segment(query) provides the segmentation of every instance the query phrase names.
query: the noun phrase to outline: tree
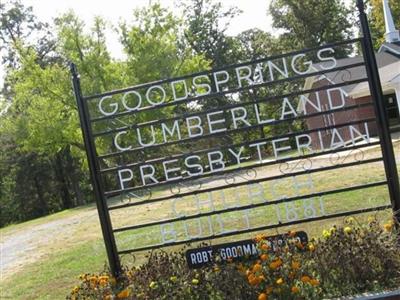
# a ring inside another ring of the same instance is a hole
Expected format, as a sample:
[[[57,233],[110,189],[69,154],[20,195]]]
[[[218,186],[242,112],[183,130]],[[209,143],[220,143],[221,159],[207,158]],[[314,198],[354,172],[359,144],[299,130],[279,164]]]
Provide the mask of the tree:
[[[22,48],[33,49],[37,54],[37,61],[43,66],[59,59],[55,52],[55,40],[52,34],[49,24],[40,22],[32,12],[32,7],[25,7],[19,0],[0,3],[0,11],[2,12],[0,16],[0,53],[2,57],[1,63],[5,66],[6,70],[11,70],[17,68],[20,64],[18,56],[18,51],[23,51]],[[4,87],[0,87],[6,100],[10,101],[12,94],[12,84],[6,79]]]
[[[385,40],[384,34],[386,29],[385,26],[383,9],[382,0],[370,0],[371,9],[369,11],[369,18],[371,30],[372,37],[374,42],[375,49],[378,50]],[[396,29],[400,30],[400,2],[395,0],[389,0],[389,3],[391,10],[394,22],[395,22]]]
[[[214,2],[211,0],[188,0],[182,3],[185,19],[185,29],[184,34],[187,42],[194,51],[198,54],[204,55],[206,59],[210,60],[212,68],[226,66],[224,65],[235,63],[237,56],[236,49],[238,45],[235,38],[227,36],[225,33],[230,23],[241,11],[236,8],[230,8],[224,11],[220,2]]]
[[[272,34],[263,31],[259,29],[250,29],[238,34],[237,38],[240,42],[240,55],[242,59],[253,60],[265,57],[274,54],[276,46],[278,39],[273,37]]]
[[[201,54],[197,53],[188,45],[182,43],[183,38],[184,24],[169,11],[157,3],[147,8],[136,10],[133,15],[133,21],[131,25],[126,22],[122,23],[119,28],[121,42],[127,55],[127,59],[123,66],[125,77],[124,85],[129,86],[161,79],[172,78],[177,76],[189,74],[209,68],[210,62]],[[169,117],[191,110],[187,105],[178,105],[164,108],[160,110],[156,110],[140,113],[126,117],[123,121],[130,124],[135,124]],[[145,159],[158,154],[157,151],[147,151],[144,153],[138,153],[138,155],[145,155],[141,158]],[[173,146],[163,151],[173,150]],[[172,99],[168,99],[165,101],[172,101]],[[145,131],[145,135],[150,133]],[[134,135],[133,139],[137,139]]]
[[[19,216],[14,215],[14,220],[23,220],[85,203],[89,195],[84,196],[82,188],[87,186],[88,180],[84,173],[84,151],[75,101],[71,87],[69,70],[66,61],[74,58],[73,53],[86,53],[78,63],[89,80],[86,81],[87,90],[97,92],[103,91],[108,87],[100,84],[101,82],[114,83],[102,78],[99,69],[112,63],[104,48],[104,41],[102,33],[101,20],[96,20],[92,35],[84,35],[81,27],[75,25],[80,23],[72,14],[68,14],[57,20],[57,30],[58,36],[56,48],[58,60],[47,59],[54,56],[49,52],[45,55],[36,48],[30,46],[29,39],[20,34],[20,38],[8,44],[9,53],[13,53],[13,69],[10,68],[7,74],[7,81],[10,85],[11,105],[3,116],[1,129],[2,135],[10,137],[1,141],[2,149],[11,149],[2,158],[0,166],[15,172],[6,173],[1,190],[6,192],[1,193],[0,205],[4,211],[14,211],[8,199],[13,199],[13,203],[26,203],[21,206],[15,206]],[[20,24],[19,28],[25,28],[26,24]],[[27,198],[33,205],[27,205]],[[82,41],[83,46],[80,45],[77,41]],[[19,11],[30,11],[22,8]],[[91,68],[90,64],[96,66]]]
[[[286,49],[296,49],[311,48],[331,42],[336,42],[348,39],[352,37],[352,18],[351,11],[345,7],[343,1],[339,0],[306,0],[302,1],[290,0],[273,0],[270,5],[270,13],[273,19],[273,26],[277,29],[283,31],[281,38],[281,42]],[[342,48],[341,52],[337,51],[337,55],[344,55],[350,52],[351,48]]]
[[[82,90],[85,95],[91,95],[157,79],[190,73],[207,68],[209,64],[202,55],[196,55],[192,49],[182,46],[182,23],[169,12],[157,5],[134,13],[134,25],[121,24],[121,41],[127,53],[127,60],[117,61],[111,58],[106,46],[105,34],[106,22],[100,18],[96,18],[91,29],[87,33],[84,23],[70,11],[57,18],[52,30],[57,38],[53,53],[42,54],[35,46],[34,36],[26,36],[26,28],[33,25],[26,25],[27,16],[19,16],[20,24],[15,26],[21,31],[17,39],[7,39],[7,49],[13,56],[7,62],[14,66],[7,71],[7,79],[10,89],[10,104],[7,109],[1,108],[2,114],[0,129],[0,206],[2,225],[10,222],[21,221],[85,203],[88,196],[88,180],[83,143],[76,105],[71,85],[68,62],[73,61],[77,66],[81,76]],[[112,144],[100,142],[96,144],[98,151],[108,152]],[[6,39],[16,30],[10,31],[5,27],[2,32]],[[32,11],[20,5],[18,11],[22,14]],[[110,123],[96,125],[96,130],[108,128]],[[145,121],[154,119],[154,115],[146,114],[141,118]],[[162,116],[170,116],[171,111],[165,110]],[[47,59],[57,56],[57,60]]]
[[[179,20],[169,11],[157,3],[147,8],[134,11],[133,25],[129,25],[125,22],[121,24],[119,29],[121,42],[127,55],[127,60],[125,64],[129,81],[125,83],[131,85],[182,75],[201,70],[208,67],[209,63],[205,58],[203,54],[197,53],[193,53],[192,49],[181,43],[182,39],[183,23]]]

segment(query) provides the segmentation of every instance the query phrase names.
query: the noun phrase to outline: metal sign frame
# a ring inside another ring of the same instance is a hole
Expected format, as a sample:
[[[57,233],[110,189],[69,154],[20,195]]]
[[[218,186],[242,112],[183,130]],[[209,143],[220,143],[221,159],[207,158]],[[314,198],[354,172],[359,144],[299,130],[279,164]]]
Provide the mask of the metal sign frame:
[[[196,238],[190,240],[172,242],[133,249],[118,251],[114,233],[183,220],[188,220],[220,213],[231,212],[239,209],[234,207],[220,210],[147,223],[114,229],[111,222],[110,211],[132,206],[163,201],[176,197],[176,195],[169,195],[141,201],[111,206],[107,205],[107,199],[127,191],[132,192],[143,189],[143,186],[126,188],[126,191],[122,190],[105,191],[102,174],[120,169],[120,166],[102,169],[98,159],[117,156],[121,153],[110,153],[100,156],[96,152],[95,138],[106,134],[117,133],[130,128],[136,128],[142,125],[137,124],[103,132],[93,132],[92,123],[115,117],[135,113],[131,111],[119,113],[113,116],[90,117],[88,101],[121,93],[132,92],[139,88],[150,87],[155,84],[170,83],[174,81],[187,79],[191,76],[201,76],[231,68],[245,66],[245,63],[233,65],[222,69],[205,71],[190,75],[141,85],[129,88],[91,96],[82,96],[79,74],[75,65],[71,63],[70,67],[75,95],[77,101],[82,132],[86,149],[92,184],[100,220],[101,227],[111,271],[117,278],[121,272],[120,254],[149,250],[164,247],[183,244],[187,242],[200,241],[285,226],[372,211],[388,209],[387,205],[337,213],[272,225],[268,225],[232,232]],[[357,4],[363,37],[360,38],[274,56],[267,59],[274,59],[296,55],[331,47],[360,42],[364,61],[346,66],[336,67],[329,71],[338,71],[361,66],[365,66],[367,77],[333,85],[337,87],[368,81],[373,103],[361,104],[338,109],[345,110],[373,105],[376,117],[357,121],[350,121],[339,126],[346,126],[376,121],[380,141],[368,145],[381,145],[382,157],[324,167],[316,170],[305,168],[301,171],[284,173],[266,178],[250,180],[253,183],[317,172],[383,160],[385,170],[386,180],[365,184],[281,199],[268,203],[258,203],[240,207],[240,209],[247,209],[303,199],[385,185],[388,187],[392,208],[397,218],[400,207],[400,192],[398,175],[393,148],[386,116],[380,80],[363,1],[358,0]],[[202,175],[154,184],[148,186],[166,186],[174,183],[178,185],[199,178],[209,177],[213,175],[229,175],[233,170],[223,170],[216,173]],[[323,70],[299,75],[294,78],[278,79],[273,84],[277,84],[323,74],[328,71]],[[327,114],[323,111],[304,116],[300,116],[290,119],[280,120],[267,124],[269,126],[292,120],[307,118]],[[222,189],[219,187],[213,187],[199,191],[195,190],[178,193],[180,197],[194,194],[210,192]],[[342,151],[362,148],[362,145],[354,145],[349,148],[327,150],[324,154],[340,153]],[[278,163],[288,163],[300,157],[295,157],[272,162],[267,162],[257,165],[257,167],[270,165]],[[284,97],[288,95],[280,95],[266,99],[255,99],[250,103],[255,106],[265,101]],[[244,131],[267,126],[259,124],[235,129],[236,132]],[[223,95],[227,92],[217,90],[201,98],[206,99]],[[294,95],[328,89],[326,87],[319,87],[289,95]],[[238,107],[238,104],[231,104],[225,107],[204,111],[208,113],[222,109]],[[222,188],[241,186],[249,182],[233,182]],[[313,153],[300,156],[306,160],[317,156],[321,153]],[[244,166],[234,170],[249,172],[253,166]],[[173,117],[153,121],[159,123],[166,120],[177,120],[183,116]],[[157,109],[174,105],[174,103],[168,102],[156,106]],[[146,163],[142,161],[129,164],[124,166],[139,166]],[[162,144],[166,146],[178,144],[183,141],[173,141]],[[248,87],[240,87],[230,92],[239,92],[250,88]],[[249,87],[267,86],[272,83],[267,82]],[[207,137],[202,135],[188,140],[193,141]],[[267,60],[263,59],[246,63],[255,64]],[[213,137],[223,136],[226,132],[212,134]],[[327,130],[339,127],[334,125],[322,128]],[[284,137],[294,136],[296,133],[287,133]],[[202,149],[196,153],[203,153],[211,149]],[[301,133],[311,133],[317,130],[306,130]],[[161,145],[153,145],[148,148],[156,149]],[[229,146],[244,146],[245,142]],[[181,157],[186,157],[193,153],[184,153]],[[159,157],[157,161],[163,161],[166,157]],[[187,100],[177,100],[175,104]],[[146,108],[142,110],[150,110],[154,108]]]

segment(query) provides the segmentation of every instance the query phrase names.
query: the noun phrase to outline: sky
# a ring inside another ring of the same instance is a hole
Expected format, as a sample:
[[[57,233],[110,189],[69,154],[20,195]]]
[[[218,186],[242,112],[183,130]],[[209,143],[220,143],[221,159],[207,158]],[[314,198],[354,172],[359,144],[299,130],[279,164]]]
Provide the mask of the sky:
[[[91,25],[95,16],[101,16],[116,26],[120,20],[127,20],[131,19],[132,13],[135,8],[147,6],[156,0],[21,0],[25,6],[32,6],[34,14],[38,17],[39,20],[51,23],[54,18],[70,9],[71,9],[84,21],[87,26]],[[230,35],[235,35],[245,30],[252,28],[258,28],[273,33],[271,24],[272,22],[271,17],[267,15],[267,8],[272,0],[221,0],[224,7],[230,7],[235,6],[242,10],[242,14],[235,18],[231,23],[227,32]],[[122,58],[123,56],[121,48],[118,42],[116,34],[109,30],[107,35],[108,47],[112,55],[116,58]],[[174,4],[179,2],[179,0],[159,0],[161,4],[175,10]],[[0,86],[2,85],[3,73],[2,67],[0,64]]]
[[[37,16],[39,20],[51,23],[55,17],[71,9],[83,20],[87,26],[91,25],[95,16],[101,16],[116,26],[122,20],[127,20],[131,19],[132,13],[135,8],[144,7],[155,1],[149,0],[47,0],[21,0],[24,5],[33,7],[33,13]],[[230,25],[227,34],[234,35],[248,29],[256,27],[267,31],[271,31],[271,19],[267,14],[267,10],[270,0],[222,0],[224,7],[230,7],[235,6],[244,12],[233,21]],[[114,57],[119,58],[123,57],[122,50],[119,44],[115,33],[109,30],[107,34],[108,47]],[[170,8],[176,10],[174,3],[180,2],[176,0],[159,0],[161,4]],[[2,85],[3,75],[4,73],[0,64],[0,86]]]

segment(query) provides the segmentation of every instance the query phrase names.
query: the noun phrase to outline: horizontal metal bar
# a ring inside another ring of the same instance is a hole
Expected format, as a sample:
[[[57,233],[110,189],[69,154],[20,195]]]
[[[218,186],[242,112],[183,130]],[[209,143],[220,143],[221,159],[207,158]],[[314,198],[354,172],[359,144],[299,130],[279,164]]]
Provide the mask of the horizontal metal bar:
[[[209,192],[236,187],[268,181],[276,180],[294,176],[298,176],[307,174],[311,174],[319,172],[328,171],[336,169],[344,168],[352,166],[372,163],[377,162],[382,160],[382,157],[365,160],[353,162],[337,165],[335,165],[319,168],[290,173],[284,173],[284,174],[261,178],[237,183],[229,184],[223,186],[213,187],[205,189],[186,192],[180,194],[161,197],[154,199],[150,199],[136,202],[132,203],[128,203],[109,207],[109,210],[118,209],[134,206],[153,203],[167,200],[175,198],[188,196],[191,195],[195,195],[204,193]],[[122,194],[119,190],[115,195]],[[112,196],[113,194],[109,195]]]
[[[325,45],[311,48],[294,51],[287,53],[275,55],[251,61],[247,61],[242,63],[234,64],[219,68],[211,69],[182,76],[172,78],[168,79],[164,79],[138,85],[131,87],[111,91],[94,95],[82,97],[86,100],[89,100],[106,96],[110,96],[116,94],[123,93],[138,89],[172,82],[174,81],[186,79],[197,76],[204,75],[224,70],[227,70],[247,65],[260,63],[266,61],[268,61],[285,57],[288,57],[299,54],[306,53],[322,49],[360,42],[363,38],[356,38],[343,41],[326,44]]]
[[[175,184],[193,180],[207,177],[208,174],[213,175],[220,175],[231,172],[234,170],[237,171],[244,169],[245,167],[237,168],[231,170],[227,170],[212,172],[207,173],[196,176],[192,176],[181,179],[166,181],[139,186],[134,188],[130,188],[122,190],[109,191],[105,193],[107,195],[111,192],[118,192],[139,190],[159,186]],[[295,132],[284,135],[271,137],[257,140],[253,140],[252,143],[258,143],[263,142],[270,141],[282,138],[288,138],[296,136],[300,134],[316,132],[323,130],[327,130],[331,129],[344,127],[352,125],[366,123],[375,121],[375,118],[371,118],[358,121],[354,121],[338,125],[327,126],[327,127],[316,129],[304,131],[300,133]],[[303,158],[297,156],[298,160],[299,159]],[[257,164],[257,166],[261,166],[261,164]],[[275,164],[277,163],[275,159]]]
[[[292,133],[268,138],[252,140],[251,142],[243,142],[220,147],[221,146],[204,149],[172,155],[165,157],[153,158],[149,160],[136,163],[121,165],[100,170],[101,173],[113,171],[128,167],[138,166],[150,163],[160,162],[165,159],[180,158],[191,155],[209,152],[216,150],[222,150],[235,147],[245,146],[259,142],[268,141],[275,139],[290,137],[295,136],[299,134],[317,132],[323,130],[328,130],[332,128],[323,127],[321,128],[311,129],[309,132],[305,131]],[[279,120],[265,124],[254,125],[252,126],[240,128],[222,133],[212,134],[219,136],[229,134],[238,130],[242,131],[258,129],[259,127],[272,126],[287,122],[293,122],[298,120],[302,120],[323,115],[330,114],[332,111],[337,112],[349,111],[354,109],[367,107],[373,105],[373,103],[369,102],[367,103],[359,104],[345,107],[326,112],[327,111],[307,115]],[[103,159],[123,155],[134,152],[144,150],[152,146],[149,146],[145,148],[135,148],[127,151],[110,153],[98,156],[98,159]],[[190,137],[189,139],[174,141],[177,144],[195,139]],[[371,122],[375,120],[375,118],[371,119],[372,118],[354,122]],[[168,143],[155,145],[154,146],[160,147]],[[335,128],[344,126],[338,125],[333,125]],[[210,137],[213,135],[208,135],[206,136]]]
[[[259,168],[276,164],[280,164],[298,160],[313,158],[317,158],[320,156],[348,151],[351,151],[364,148],[369,147],[380,145],[379,141],[366,144],[360,144],[349,147],[339,149],[335,149],[327,151],[319,152],[314,153],[305,155],[300,157],[289,157],[274,161],[270,161],[253,165],[247,166],[240,168],[239,171],[247,170],[255,168]],[[209,173],[200,179],[206,178],[212,176],[219,176],[231,173],[236,173],[238,169],[232,169],[228,170],[222,174],[218,173]],[[134,205],[149,204],[148,200],[141,202],[136,202]],[[118,208],[114,206],[109,208],[110,210]],[[171,197],[175,199],[175,196]],[[159,200],[157,199],[151,199],[154,200]],[[163,198],[162,200],[167,200]]]
[[[110,167],[105,169],[101,169],[99,173],[104,173],[119,170],[124,168],[139,167],[139,166],[151,163],[152,164],[160,162],[167,159],[175,159],[184,158],[191,155],[196,155],[214,151],[219,150],[226,150],[230,148],[240,147],[243,146],[247,146],[253,143],[261,141],[259,140],[253,140],[250,142],[244,142],[225,146],[209,148],[198,150],[192,152],[184,153],[162,157],[151,159],[136,163],[131,163],[114,167]],[[365,103],[346,107],[346,109],[341,109],[333,110],[336,112],[341,111],[345,111],[353,109],[365,107],[373,105],[372,103]],[[326,114],[322,112],[308,115],[308,117],[313,117]],[[282,136],[277,136],[274,138],[283,138],[288,136],[284,135]],[[262,139],[263,142],[269,139]],[[99,156],[100,159],[105,157]],[[298,120],[303,118],[295,118]],[[121,155],[125,154],[121,151]],[[286,119],[281,122],[289,120]]]
[[[251,209],[284,203],[293,202],[299,200],[317,197],[334,194],[342,193],[361,189],[365,189],[382,185],[387,184],[387,181],[380,181],[366,184],[342,188],[331,190],[292,197],[254,204],[247,205],[208,212],[168,219],[142,224],[134,225],[117,228],[112,231],[116,232],[120,232],[148,227],[181,221],[200,218],[220,214]]]
[[[181,104],[193,101],[198,101],[206,99],[225,95],[262,87],[266,87],[280,84],[310,77],[326,74],[358,67],[366,65],[364,62],[360,62],[349,65],[341,66],[328,70],[324,70],[308,73],[303,75],[299,75],[287,78],[280,79],[273,81],[265,82],[258,84],[251,85],[224,91],[213,93],[207,95],[185,98],[185,99],[167,102],[154,106],[148,106],[137,110],[118,113],[108,116],[103,116],[94,118],[89,121],[96,122],[105,120],[110,119],[114,119],[122,116],[129,115],[134,115],[141,112],[149,111],[162,108]]]
[[[232,129],[221,132],[204,134],[200,136],[190,137],[179,140],[172,141],[160,144],[156,144],[145,147],[139,147],[124,151],[114,152],[101,155],[98,155],[97,159],[103,159],[127,154],[137,152],[137,151],[152,150],[163,147],[180,144],[189,143],[193,143],[194,141],[216,137],[225,136],[232,134],[263,128],[268,126],[272,126],[286,122],[304,119],[311,117],[311,113],[310,115],[297,117],[278,120],[271,122],[263,124],[255,124],[255,125]],[[301,133],[307,133],[316,132],[321,130],[325,130],[366,122],[371,122],[376,121],[375,116],[374,118],[362,119],[364,120],[348,122],[338,125],[328,126],[310,130],[301,131]],[[330,112],[323,112],[314,114],[312,117],[329,113]],[[372,105],[372,103],[361,104],[367,106]],[[270,140],[278,138],[276,137],[271,137]],[[348,109],[343,109],[344,112]],[[258,141],[254,140],[253,143]]]
[[[164,244],[159,244],[151,246],[147,246],[134,249],[122,250],[118,252],[120,256],[121,255],[125,254],[145,251],[186,244],[196,242],[211,240],[231,236],[242,234],[249,233],[257,231],[274,229],[276,228],[296,225],[311,222],[324,220],[328,219],[337,218],[376,211],[386,210],[391,208],[391,205],[384,205],[375,207],[356,210],[337,213],[316,217],[304,219],[288,222],[278,224],[261,226],[233,232],[229,232],[221,234],[211,235],[206,236],[192,239],[166,243]]]
[[[252,105],[257,104],[265,103],[271,101],[281,99],[288,97],[303,95],[308,94],[314,92],[326,90],[330,89],[334,89],[345,86],[350,85],[366,82],[369,78],[362,78],[360,79],[354,80],[337,84],[326,86],[305,90],[269,97],[262,98],[258,98],[252,101],[239,103],[218,107],[217,108],[199,112],[195,112],[185,113],[179,116],[172,117],[168,118],[164,118],[126,126],[121,127],[110,130],[94,133],[92,137],[97,137],[118,132],[127,130],[131,130],[144,127],[182,119],[182,120],[189,117],[205,115],[211,113],[222,110],[227,110],[239,107]],[[331,112],[337,111],[335,109],[328,112]]]

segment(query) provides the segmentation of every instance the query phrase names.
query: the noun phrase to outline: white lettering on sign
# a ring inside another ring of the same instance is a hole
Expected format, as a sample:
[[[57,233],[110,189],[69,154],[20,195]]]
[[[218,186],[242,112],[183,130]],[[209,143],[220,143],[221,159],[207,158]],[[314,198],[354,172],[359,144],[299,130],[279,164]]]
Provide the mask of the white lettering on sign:
[[[166,244],[224,236],[261,228],[267,224],[288,224],[325,215],[324,199],[315,190],[312,175],[305,173],[316,166],[307,167],[301,164],[302,156],[356,145],[359,142],[370,143],[370,130],[368,123],[346,126],[336,126],[332,111],[345,109],[348,95],[342,88],[312,89],[305,91],[293,91],[285,85],[285,95],[275,95],[279,89],[269,88],[275,83],[295,81],[294,89],[298,88],[298,79],[303,79],[317,69],[313,68],[317,63],[320,69],[327,71],[336,68],[335,49],[329,47],[317,51],[312,60],[304,53],[249,64],[242,63],[237,67],[232,67],[169,80],[162,80],[128,89],[119,95],[114,91],[112,96],[99,97],[98,102],[90,105],[98,109],[101,123],[92,127],[98,130],[106,130],[99,135],[108,134],[104,144],[100,142],[97,150],[106,151],[104,161],[112,175],[106,183],[117,187],[112,192],[133,195],[138,190],[151,190],[155,186],[158,199],[149,202],[149,206],[161,201],[171,201],[170,211],[163,212],[163,216],[175,220],[145,224],[155,227],[157,243]],[[235,258],[256,253],[255,246],[242,245],[222,248],[219,255],[224,258]],[[323,117],[329,118],[325,129],[301,131],[305,123]],[[211,254],[208,250],[190,254],[192,264],[205,263],[211,261]],[[251,175],[265,165],[266,172],[260,178]],[[267,168],[280,163],[280,167],[273,170]],[[325,161],[315,167],[325,168]],[[282,124],[289,124],[287,130],[282,129]],[[117,123],[120,127],[108,129]],[[107,120],[114,115],[117,120]],[[179,189],[175,199],[174,190]]]
[[[312,72],[312,64],[319,64],[323,70],[329,70],[334,69],[337,65],[334,48],[328,47],[319,50],[316,54],[316,60],[308,60],[304,53],[272,60],[268,60],[262,63],[242,65],[232,69],[220,70],[201,75],[188,76],[187,78],[173,81],[165,81],[165,83],[144,84],[122,94],[120,100],[113,96],[105,96],[100,99],[98,105],[98,109],[101,115],[106,116],[110,116],[116,114],[118,110],[133,111],[139,110],[147,105],[154,106],[158,106],[166,102],[187,100],[193,92],[195,97],[200,97],[208,95],[213,91],[218,92],[227,92],[232,91],[256,84],[263,84],[267,78],[269,83],[284,78],[290,78],[291,74],[302,75]]]
[[[245,193],[231,204],[227,203],[227,196],[231,198],[231,191],[220,190],[199,195],[193,195],[193,202],[188,199],[176,198],[171,203],[171,211],[174,217],[193,216],[203,213],[211,212],[215,214],[206,218],[196,218],[168,223],[160,226],[161,242],[177,242],[183,240],[195,239],[211,235],[233,233],[252,228],[257,224],[257,220],[263,224],[268,223],[273,224],[297,221],[301,219],[307,219],[325,215],[324,197],[312,197],[299,200],[274,204],[274,201],[285,199],[290,197],[311,194],[315,192],[314,181],[311,173],[299,176],[292,176],[287,179],[279,179],[272,181],[269,185],[257,184],[251,184],[242,189]],[[254,254],[256,250],[248,246],[236,246],[222,249],[221,258],[232,258]],[[267,203],[271,202],[263,211],[256,208],[244,210],[236,210],[234,219],[229,213],[218,213],[219,210],[237,207],[247,204]],[[206,262],[205,254],[193,257],[193,261]],[[287,192],[286,196],[276,191],[283,188]],[[265,194],[272,194],[272,199],[267,201]],[[188,205],[195,209],[186,212]],[[209,252],[208,259],[212,258]],[[264,219],[268,215],[268,220]]]
[[[172,182],[187,178],[200,176],[207,174],[222,172],[227,169],[227,162],[229,161],[240,167],[243,163],[245,158],[243,153],[251,153],[259,163],[265,162],[264,158],[264,154],[267,149],[271,150],[275,160],[279,160],[314,152],[311,144],[319,144],[323,150],[335,149],[346,146],[344,135],[351,137],[347,145],[354,145],[361,140],[367,143],[371,142],[368,123],[363,123],[358,126],[350,125],[339,129],[333,128],[330,132],[329,140],[325,139],[319,130],[314,135],[301,133],[288,137],[272,139],[268,142],[263,141],[246,145],[239,148],[227,148],[225,152],[220,150],[205,152],[198,155],[192,155],[180,157],[171,160],[166,159],[153,163],[150,162],[137,167],[127,168],[118,171],[117,175],[120,189],[123,190],[135,186],[154,184],[162,182]],[[131,146],[125,146],[128,140],[126,131],[122,131],[114,137],[114,145],[119,149],[126,150],[132,150]]]

